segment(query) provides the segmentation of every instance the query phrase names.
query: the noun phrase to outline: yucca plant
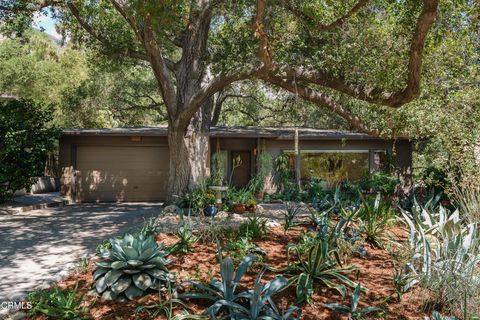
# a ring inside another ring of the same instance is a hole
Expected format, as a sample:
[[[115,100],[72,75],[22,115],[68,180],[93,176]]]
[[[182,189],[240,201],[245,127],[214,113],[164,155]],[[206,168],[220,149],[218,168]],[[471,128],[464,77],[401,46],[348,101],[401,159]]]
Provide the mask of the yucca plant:
[[[284,215],[284,231],[286,232],[294,227],[298,225],[298,224],[295,220],[297,216],[300,211],[301,207],[300,205],[296,205],[289,202],[287,202],[286,205],[286,209]]]
[[[370,306],[362,308],[358,308],[362,288],[359,283],[355,288],[355,289],[351,297],[351,301],[350,305],[339,304],[339,303],[324,304],[325,307],[336,312],[347,314],[349,320],[361,320],[366,318],[370,314],[377,313],[383,310],[379,308]]]
[[[337,250],[333,248],[328,240],[317,240],[309,249],[305,258],[304,255],[305,252],[294,247],[293,248],[297,256],[297,261],[291,264],[283,271],[293,276],[289,281],[296,284],[297,302],[301,303],[305,301],[311,302],[311,296],[313,293],[313,281],[316,280],[321,282],[329,288],[335,289],[344,296],[346,292],[346,286],[354,288],[357,284],[344,274],[356,270],[356,266],[342,267]]]
[[[365,235],[366,241],[375,247],[382,248],[385,241],[385,230],[395,219],[394,213],[391,209],[389,204],[381,201],[381,195],[379,194],[373,199],[364,199],[356,216],[360,219],[361,225],[361,230]]]
[[[153,237],[147,237],[142,234],[126,234],[121,238],[116,238],[110,239],[111,249],[102,250],[100,254],[100,260],[96,262],[97,267],[93,274],[96,290],[100,294],[102,294],[102,298],[108,300],[116,299],[120,294],[124,294],[128,299],[132,299],[144,295],[148,289],[155,289],[157,290],[168,282],[173,281],[173,277],[169,272],[166,266],[170,261],[165,257],[169,254],[164,250],[163,246],[156,243]]]

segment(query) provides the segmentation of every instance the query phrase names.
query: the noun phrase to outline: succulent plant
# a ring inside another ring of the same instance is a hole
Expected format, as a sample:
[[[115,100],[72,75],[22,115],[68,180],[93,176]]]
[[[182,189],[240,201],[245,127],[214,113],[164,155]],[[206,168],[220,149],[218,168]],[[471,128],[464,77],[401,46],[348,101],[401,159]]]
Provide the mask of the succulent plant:
[[[146,236],[142,234],[126,234],[121,238],[116,238],[110,239],[111,249],[103,249],[100,254],[100,260],[96,262],[96,269],[93,274],[96,291],[102,295],[102,299],[109,300],[115,300],[119,295],[123,294],[130,300],[136,297],[143,296],[148,289],[154,289],[158,290],[168,282],[173,281],[173,277],[169,272],[166,266],[170,261],[165,257],[169,254],[164,250],[162,245],[158,245],[152,236]]]

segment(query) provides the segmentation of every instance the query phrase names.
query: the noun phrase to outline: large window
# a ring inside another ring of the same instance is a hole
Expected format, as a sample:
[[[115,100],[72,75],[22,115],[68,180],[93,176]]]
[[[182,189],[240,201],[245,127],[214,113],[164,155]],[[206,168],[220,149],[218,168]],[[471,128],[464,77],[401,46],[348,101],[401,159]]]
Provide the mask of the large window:
[[[369,172],[369,150],[354,150],[350,151],[338,150],[301,150],[300,157],[301,180],[305,182],[312,179],[318,179],[326,182],[331,187],[342,181],[356,182]],[[294,171],[295,161],[295,156],[293,152],[289,151],[290,159],[289,164]]]

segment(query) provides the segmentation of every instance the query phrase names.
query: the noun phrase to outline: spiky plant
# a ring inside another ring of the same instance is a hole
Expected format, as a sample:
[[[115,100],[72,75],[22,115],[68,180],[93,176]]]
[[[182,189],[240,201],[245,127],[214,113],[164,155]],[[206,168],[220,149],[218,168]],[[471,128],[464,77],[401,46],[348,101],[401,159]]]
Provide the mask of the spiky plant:
[[[362,288],[360,284],[358,284],[355,289],[351,297],[351,301],[350,305],[339,304],[339,303],[324,304],[325,307],[336,312],[347,314],[349,320],[360,320],[365,319],[370,314],[377,313],[383,310],[381,308],[375,307],[370,306],[362,308],[358,308]]]
[[[227,314],[225,318],[251,320],[263,319],[268,320],[293,320],[297,319],[294,314],[300,316],[301,310],[297,307],[292,307],[287,310],[283,310],[279,311],[272,299],[272,296],[287,287],[289,281],[282,276],[278,276],[274,279],[264,284],[260,281],[265,271],[264,268],[257,276],[253,290],[248,290],[241,292],[237,292],[237,288],[243,275],[247,272],[255,259],[255,255],[248,255],[243,258],[238,267],[237,271],[234,272],[233,263],[230,257],[223,258],[219,253],[221,280],[213,279],[206,285],[193,281],[187,281],[193,288],[200,292],[190,292],[182,294],[178,297],[184,299],[188,298],[207,299],[214,303],[204,311],[204,315],[209,315],[212,319],[216,319],[217,314],[222,310],[227,310]]]
[[[96,291],[106,300],[115,300],[119,295],[124,294],[129,300],[144,295],[148,289],[158,289],[173,279],[166,266],[170,261],[165,257],[169,254],[164,250],[163,245],[158,245],[152,236],[147,237],[142,234],[126,234],[121,238],[116,238],[110,239],[111,249],[102,250],[100,254],[100,260],[96,261],[96,269],[93,274]]]
[[[356,266],[342,267],[337,250],[333,248],[328,240],[317,240],[309,249],[307,253],[294,247],[293,250],[296,251],[297,261],[290,263],[285,272],[292,275],[290,282],[296,284],[297,301],[300,303],[305,301],[310,302],[313,291],[313,281],[316,280],[321,282],[328,287],[336,289],[343,296],[346,292],[346,285],[353,288],[358,285],[344,274],[356,270]]]

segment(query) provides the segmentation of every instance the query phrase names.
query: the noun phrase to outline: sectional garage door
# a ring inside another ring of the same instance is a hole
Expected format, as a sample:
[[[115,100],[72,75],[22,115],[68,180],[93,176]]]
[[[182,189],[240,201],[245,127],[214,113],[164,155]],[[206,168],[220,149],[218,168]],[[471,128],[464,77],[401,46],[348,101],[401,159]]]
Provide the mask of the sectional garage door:
[[[147,146],[124,147],[120,146],[78,146],[76,153],[76,175],[75,182],[77,201],[89,202],[94,201],[111,201],[115,202],[124,201],[165,201],[168,176],[169,159],[167,147]]]

